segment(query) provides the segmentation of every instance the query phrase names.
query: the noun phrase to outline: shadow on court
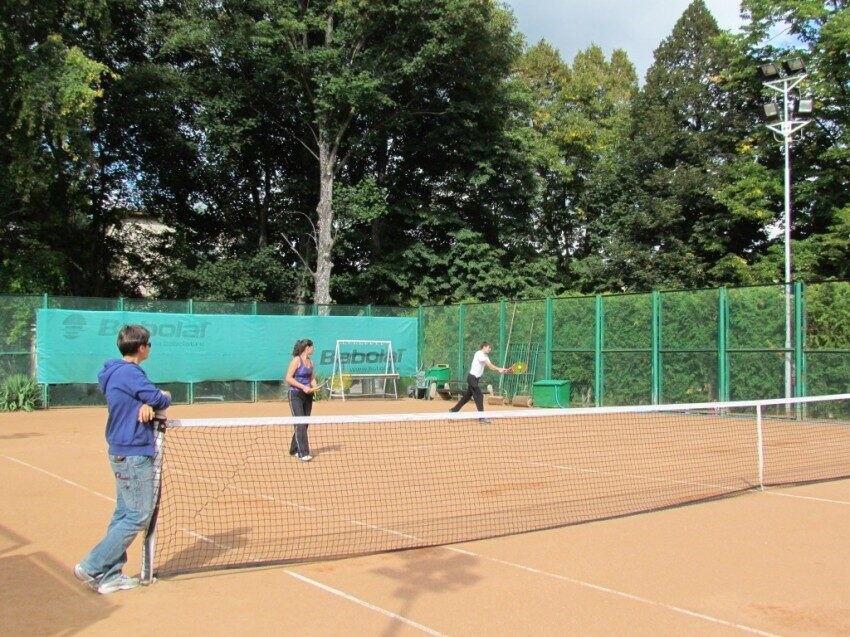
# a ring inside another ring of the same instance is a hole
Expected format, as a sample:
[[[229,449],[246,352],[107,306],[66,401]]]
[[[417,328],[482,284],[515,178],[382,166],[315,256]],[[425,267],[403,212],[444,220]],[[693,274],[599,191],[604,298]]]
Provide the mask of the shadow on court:
[[[6,440],[23,439],[35,437],[40,437],[45,434],[34,432],[20,432],[12,434],[4,435],[0,435],[0,440]]]
[[[226,533],[197,536],[194,544],[182,550],[170,557],[162,564],[157,566],[155,570],[169,573],[185,571],[190,564],[193,571],[202,570],[210,564],[216,564],[220,555],[233,551],[239,554],[241,549],[249,545],[251,530],[248,526],[234,529]]]
[[[75,580],[72,571],[42,551],[29,554],[11,555],[0,559],[0,623],[4,635],[71,635],[111,616],[115,606],[104,596],[98,595]]]
[[[442,594],[454,592],[474,585],[482,578],[473,571],[478,567],[478,560],[472,556],[447,551],[441,548],[435,549],[420,549],[413,551],[403,551],[397,554],[401,565],[395,568],[383,567],[372,570],[374,574],[393,580],[398,584],[392,596],[400,601],[400,607],[393,611],[403,617],[411,616],[416,600],[424,593],[433,593]],[[382,635],[385,637],[391,637],[401,628],[400,624],[393,622]]]

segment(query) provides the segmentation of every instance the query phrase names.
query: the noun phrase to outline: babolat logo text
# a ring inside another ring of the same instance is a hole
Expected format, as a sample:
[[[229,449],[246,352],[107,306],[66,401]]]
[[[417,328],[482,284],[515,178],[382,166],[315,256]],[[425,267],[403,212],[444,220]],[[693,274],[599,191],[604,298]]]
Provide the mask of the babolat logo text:
[[[206,322],[186,322],[180,320],[173,322],[151,323],[144,323],[144,325],[150,332],[152,337],[156,336],[160,337],[189,338],[204,338],[206,330],[210,323]],[[118,321],[105,319],[101,321],[99,332],[100,336],[117,334],[123,325]]]
[[[340,360],[343,365],[352,365],[376,363],[384,363],[388,360],[388,355],[386,351],[377,350],[369,351],[360,351],[355,349],[349,352],[340,352]],[[320,358],[320,363],[324,365],[332,365],[334,361],[334,350],[322,350]],[[394,363],[398,363],[402,361],[403,355],[406,349],[393,350],[393,359]]]
[[[85,328],[86,324],[86,319],[82,315],[76,314],[72,314],[64,319],[63,324],[63,329],[64,337],[67,339],[73,340],[79,337],[81,333]]]

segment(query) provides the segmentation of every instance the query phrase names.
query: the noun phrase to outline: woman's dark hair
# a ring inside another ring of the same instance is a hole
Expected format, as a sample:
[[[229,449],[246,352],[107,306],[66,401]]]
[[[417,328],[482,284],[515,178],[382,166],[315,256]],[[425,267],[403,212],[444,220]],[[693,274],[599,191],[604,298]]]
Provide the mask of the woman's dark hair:
[[[137,353],[140,347],[147,345],[149,343],[150,333],[148,329],[140,325],[125,325],[119,332],[117,340],[117,345],[119,350],[122,355],[132,355]]]
[[[308,347],[312,346],[313,344],[312,340],[308,339],[300,339],[295,342],[293,350],[293,356],[300,356],[306,349]]]

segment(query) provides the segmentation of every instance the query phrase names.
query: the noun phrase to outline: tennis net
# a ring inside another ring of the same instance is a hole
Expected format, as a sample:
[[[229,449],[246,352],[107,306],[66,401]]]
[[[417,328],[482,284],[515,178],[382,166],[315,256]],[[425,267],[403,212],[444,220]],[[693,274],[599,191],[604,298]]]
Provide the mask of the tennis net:
[[[475,540],[645,512],[770,486],[850,477],[850,394],[801,399],[594,409],[542,409],[485,413],[488,422],[482,423],[478,413],[319,417],[308,419],[313,462],[300,462],[288,454],[294,418],[172,420],[165,432],[161,458],[161,500],[155,526],[146,543],[143,577],[203,570],[331,558]]]

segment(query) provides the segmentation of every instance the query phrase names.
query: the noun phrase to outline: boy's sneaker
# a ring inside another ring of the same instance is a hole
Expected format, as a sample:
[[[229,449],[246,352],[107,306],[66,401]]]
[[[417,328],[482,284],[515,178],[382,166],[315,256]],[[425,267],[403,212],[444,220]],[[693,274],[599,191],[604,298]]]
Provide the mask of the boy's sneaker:
[[[80,564],[76,564],[74,568],[74,574],[77,579],[81,582],[85,584],[93,590],[97,590],[98,586],[98,578],[90,575],[84,571]]]
[[[299,456],[298,459],[303,462],[308,462],[312,460],[313,456],[308,454],[307,455]]]
[[[132,589],[138,586],[141,581],[137,578],[131,577],[121,574],[116,577],[112,578],[108,581],[100,583],[97,587],[97,592],[101,594],[107,594],[122,590],[127,590]]]
[[[480,418],[479,421],[480,424],[490,424],[490,420],[486,418]]]

